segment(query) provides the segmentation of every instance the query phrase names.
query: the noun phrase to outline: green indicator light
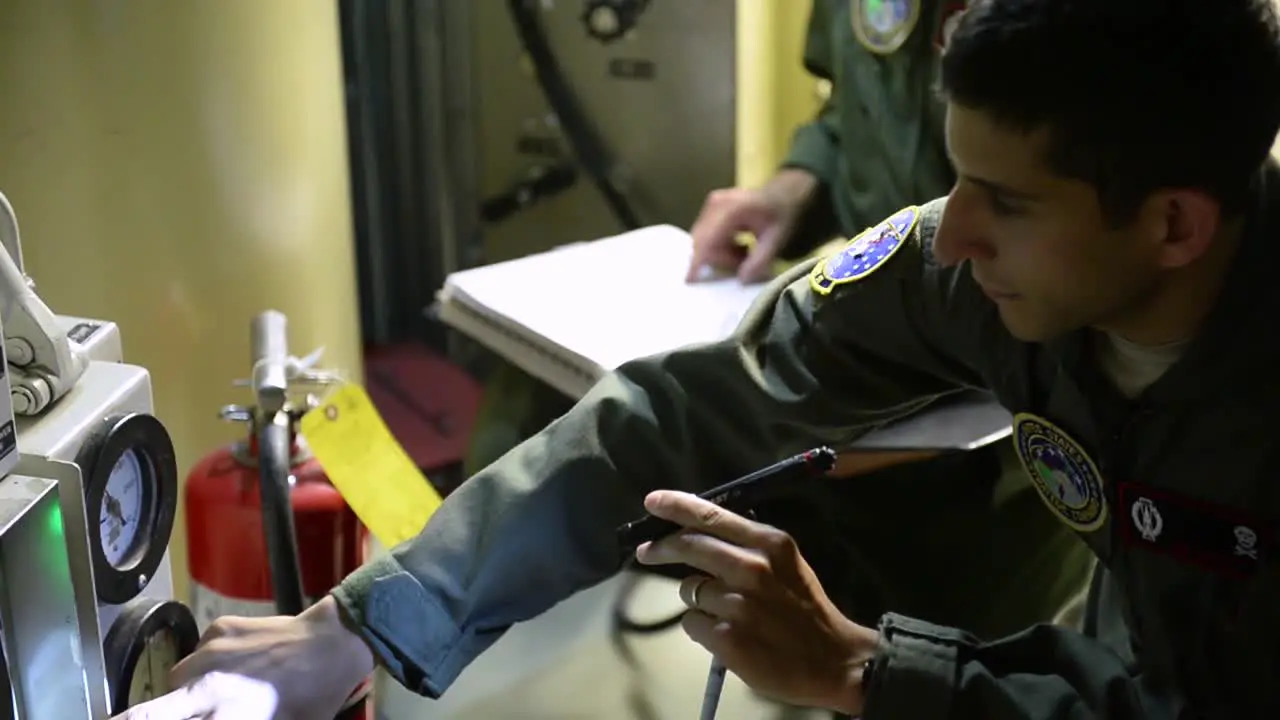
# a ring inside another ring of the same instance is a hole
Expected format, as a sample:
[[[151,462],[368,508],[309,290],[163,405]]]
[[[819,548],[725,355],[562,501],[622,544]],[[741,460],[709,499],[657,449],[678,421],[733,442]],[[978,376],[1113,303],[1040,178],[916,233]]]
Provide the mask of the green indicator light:
[[[50,533],[58,537],[64,537],[64,527],[63,518],[59,507],[55,506],[50,512],[46,521],[47,527]]]

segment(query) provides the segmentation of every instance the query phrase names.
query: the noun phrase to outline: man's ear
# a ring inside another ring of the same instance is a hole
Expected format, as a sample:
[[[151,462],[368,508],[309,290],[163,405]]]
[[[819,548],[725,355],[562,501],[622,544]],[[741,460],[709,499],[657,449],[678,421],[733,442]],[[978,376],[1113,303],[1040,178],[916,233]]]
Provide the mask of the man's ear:
[[[1140,214],[1143,232],[1155,245],[1156,260],[1163,268],[1172,269],[1186,266],[1203,256],[1208,250],[1221,225],[1221,203],[1203,191],[1183,189],[1159,190],[1148,198]]]

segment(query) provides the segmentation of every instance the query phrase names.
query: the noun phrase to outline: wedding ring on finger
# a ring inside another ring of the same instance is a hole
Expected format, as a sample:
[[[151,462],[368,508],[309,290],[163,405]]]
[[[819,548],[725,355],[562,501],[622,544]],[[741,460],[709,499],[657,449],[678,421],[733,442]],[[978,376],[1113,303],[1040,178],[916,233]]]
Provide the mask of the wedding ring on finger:
[[[700,576],[689,578],[682,582],[680,590],[681,599],[688,608],[697,610],[700,609],[700,593],[706,584],[712,579],[707,576]]]

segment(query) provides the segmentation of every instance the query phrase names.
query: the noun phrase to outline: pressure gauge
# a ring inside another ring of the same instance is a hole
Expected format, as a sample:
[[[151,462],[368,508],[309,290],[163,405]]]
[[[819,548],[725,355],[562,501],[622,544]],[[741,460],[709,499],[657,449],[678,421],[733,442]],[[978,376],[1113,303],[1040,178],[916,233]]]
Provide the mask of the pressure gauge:
[[[129,708],[165,694],[173,689],[169,683],[170,672],[176,664],[195,651],[199,638],[199,633],[193,613],[184,605],[175,601],[141,597],[129,602],[114,622],[104,641],[104,656],[112,714],[119,714]]]
[[[82,473],[95,585],[99,600],[104,603],[121,604],[133,598],[148,584],[163,560],[170,540],[177,505],[178,477],[173,443],[163,425],[153,415],[135,413],[109,417],[82,448],[76,459]]]

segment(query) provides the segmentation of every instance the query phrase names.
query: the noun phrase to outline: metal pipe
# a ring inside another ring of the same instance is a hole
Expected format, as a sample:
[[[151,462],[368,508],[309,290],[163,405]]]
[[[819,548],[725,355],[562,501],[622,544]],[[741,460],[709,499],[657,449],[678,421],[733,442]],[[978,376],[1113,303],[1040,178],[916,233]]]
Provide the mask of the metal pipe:
[[[284,410],[287,398],[288,368],[287,317],[281,312],[269,310],[254,317],[251,323],[252,385],[257,405],[256,428],[258,439],[258,459],[263,528],[273,593],[278,613],[285,615],[298,615],[306,606],[290,494],[292,434],[292,417]]]
[[[277,610],[281,615],[298,615],[306,606],[290,494],[291,419],[287,412],[277,412],[261,418],[258,424],[258,462],[264,536],[267,550],[272,588]]]
[[[271,416],[284,408],[288,384],[288,363],[287,318],[282,312],[269,310],[255,316],[251,323],[252,389],[263,416]]]

